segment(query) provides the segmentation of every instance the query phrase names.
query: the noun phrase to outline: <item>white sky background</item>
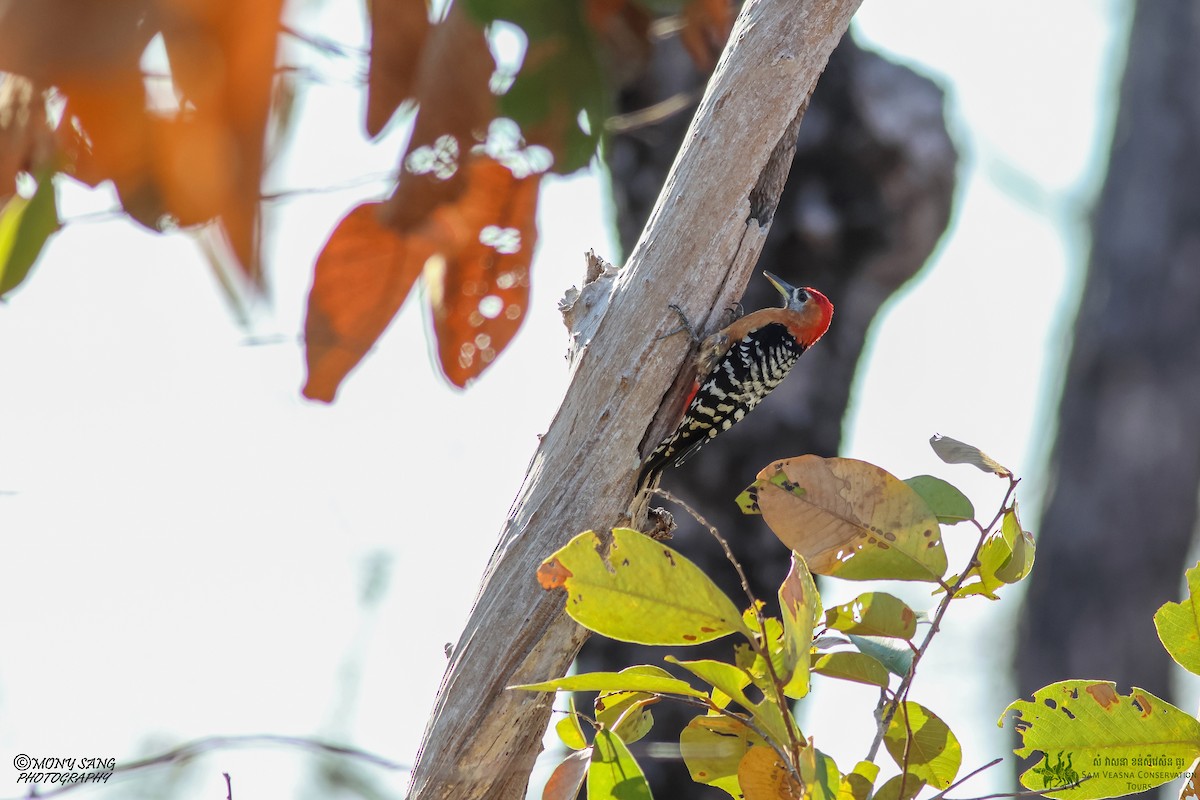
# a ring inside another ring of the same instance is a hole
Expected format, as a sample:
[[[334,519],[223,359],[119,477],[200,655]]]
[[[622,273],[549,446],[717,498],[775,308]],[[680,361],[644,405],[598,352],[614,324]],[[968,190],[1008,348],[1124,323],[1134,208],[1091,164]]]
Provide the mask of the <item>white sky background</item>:
[[[531,316],[514,344],[468,393],[448,389],[431,362],[420,303],[411,302],[330,408],[300,399],[304,357],[298,341],[313,257],[340,215],[359,200],[379,195],[381,183],[300,195],[272,207],[269,257],[274,297],[251,331],[269,344],[249,345],[188,236],[153,236],[120,221],[80,222],[60,232],[28,283],[0,311],[0,575],[0,798],[23,794],[10,761],[15,754],[133,758],[197,736],[240,733],[319,734],[411,763],[445,663],[443,644],[456,641],[510,502],[566,384],[565,337],[554,303],[582,274],[582,251],[614,252],[600,183],[583,176],[550,182],[545,191]],[[863,39],[935,75],[946,87],[962,164],[955,228],[926,272],[888,308],[872,333],[873,350],[858,385],[843,454],[868,459],[901,476],[936,473],[964,487],[981,512],[999,500],[999,481],[936,461],[924,442],[935,430],[975,443],[1027,478],[1025,522],[1032,527],[1047,438],[1045,402],[1054,397],[1085,249],[1079,227],[1107,145],[1109,90],[1120,65],[1125,23],[1117,3],[1089,0],[994,5],[960,0],[867,1],[856,24]],[[937,643],[915,690],[964,738],[968,769],[1006,752],[993,723],[1013,692],[986,663],[1008,664],[1005,605],[976,600],[951,613],[954,640]],[[362,142],[358,63],[291,48],[328,80],[308,85],[299,107],[294,144],[271,189],[341,186],[393,169],[405,133],[395,130],[374,146]],[[295,754],[256,750],[201,759],[178,797],[224,797],[223,770],[233,773],[235,797],[297,797],[312,775],[297,772]],[[361,3],[331,0],[296,24],[338,42],[363,42]],[[826,714],[813,714],[806,730],[848,769],[866,748],[861,731],[831,729]],[[115,207],[112,194],[63,186],[59,204],[68,218]],[[381,602],[366,612],[360,598],[375,564],[391,570]],[[960,794],[978,794],[1009,779],[1003,767]],[[381,784],[400,790],[403,776],[374,771]],[[866,716],[872,700],[851,694]]]

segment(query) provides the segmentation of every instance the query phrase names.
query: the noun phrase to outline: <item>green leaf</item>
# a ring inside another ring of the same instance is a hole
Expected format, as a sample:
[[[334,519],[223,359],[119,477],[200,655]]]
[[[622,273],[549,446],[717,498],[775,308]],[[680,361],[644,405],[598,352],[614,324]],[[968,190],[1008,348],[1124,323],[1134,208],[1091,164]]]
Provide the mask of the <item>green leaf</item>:
[[[809,744],[801,753],[799,767],[801,778],[805,788],[804,796],[805,800],[836,800],[841,785],[842,777],[833,759]]]
[[[796,699],[806,696],[809,690],[810,680],[809,672],[813,633],[821,612],[821,600],[813,578],[802,556],[793,551],[790,570],[779,590],[778,594],[783,626],[783,672],[780,676],[785,683],[784,689],[786,696]]]
[[[569,697],[569,712],[555,724],[555,731],[564,745],[573,750],[582,750],[588,746],[586,738],[580,725],[575,706],[574,696]]]
[[[847,634],[848,638],[860,652],[873,658],[883,665],[888,671],[901,677],[905,676],[911,668],[914,655],[912,648],[898,640],[888,638],[864,636],[853,634]]]
[[[608,731],[602,730],[597,732],[593,747],[592,758],[587,777],[587,800],[652,800],[650,788],[640,767],[622,740]]]
[[[879,767],[872,762],[863,760],[857,763],[852,771],[844,775],[838,793],[839,800],[869,800],[876,779],[879,773]]]
[[[943,721],[935,714],[919,704],[909,701],[898,707],[884,738],[885,747],[902,771],[906,771],[937,789],[946,789],[954,780],[962,763],[962,750],[957,738]]]
[[[1035,554],[1035,544],[1031,534],[1022,530],[1018,516],[1016,504],[1005,510],[1000,529],[989,534],[980,550],[977,563],[967,573],[968,580],[956,593],[956,598],[979,594],[994,600],[999,598],[996,592],[1001,586],[1021,581],[1032,570]]]
[[[1053,797],[1060,800],[1093,800],[1144,790],[1167,783],[1182,774],[1200,753],[1200,720],[1135,686],[1128,696],[1118,694],[1112,681],[1069,680],[1049,685],[1035,692],[1032,700],[1017,700],[1007,708],[999,724],[1012,712],[1015,726],[1021,738],[1021,746],[1013,752],[1024,758],[1040,750],[1044,755],[1038,763],[1020,776],[1021,784],[1038,792],[1063,787],[1085,777],[1089,778],[1077,787],[1053,791]]]
[[[875,465],[852,459],[803,456],[773,463],[764,468],[738,501],[745,513],[761,513],[774,534],[792,550],[802,555],[813,573],[855,580],[880,579],[938,581],[948,568],[938,521],[923,498],[906,484]]]
[[[1194,674],[1200,674],[1200,609],[1196,606],[1200,599],[1200,563],[1185,572],[1188,589],[1188,597],[1181,603],[1168,602],[1158,609],[1154,616],[1154,623],[1160,640],[1168,652],[1177,663]]]
[[[680,739],[680,753],[694,781],[721,789],[735,798],[740,798],[742,794],[738,780],[738,766],[748,750],[753,746],[766,744],[764,740],[744,724],[725,716],[699,716],[692,719],[682,732]]]
[[[719,708],[725,708],[730,700],[736,702],[745,709],[752,710],[755,704],[746,697],[744,690],[752,681],[750,674],[736,665],[716,660],[708,660],[682,661],[668,654],[664,660],[679,665],[712,686],[718,691],[713,693],[713,701]]]
[[[608,111],[608,87],[595,39],[583,16],[583,4],[558,0],[527,0],[518,4],[501,0],[466,0],[468,10],[485,25],[502,19],[521,27],[529,41],[522,66],[510,88],[498,101],[501,112],[519,124],[528,144],[546,146],[554,155],[554,173],[567,174],[586,166],[596,150]]]
[[[604,540],[594,531],[583,532],[541,564],[537,576],[544,589],[567,588],[566,613],[586,628],[618,640],[650,645],[690,645],[710,641],[735,632],[750,635],[734,603],[692,562],[665,545],[631,529],[617,528],[612,533],[611,549],[604,557]]]
[[[887,669],[876,659],[863,653],[849,652],[834,652],[819,656],[812,667],[813,672],[838,679],[882,687],[889,686],[889,674]]]
[[[859,635],[911,639],[916,631],[916,614],[906,603],[891,594],[880,592],[863,593],[851,602],[830,608],[826,612],[825,624],[829,628]]]
[[[640,739],[649,731],[653,724],[653,717],[648,707],[658,702],[660,698],[654,694],[636,691],[600,692],[594,703],[595,719],[602,726],[617,733],[628,745]],[[674,676],[659,667],[651,665],[639,665],[623,669],[620,674],[638,674],[656,676],[670,680],[675,680]]]
[[[871,800],[910,800],[917,795],[926,784],[923,780],[911,774],[901,774],[893,777],[884,783],[875,794]]]
[[[1011,471],[974,446],[936,433],[929,441],[934,452],[946,463],[955,464],[963,463],[972,465],[985,472],[989,472],[1002,477],[1012,477]]]
[[[972,503],[959,489],[942,479],[927,475],[919,475],[903,481],[923,498],[941,523],[951,525],[974,518],[975,513]]]
[[[661,694],[673,694],[701,698],[706,697],[706,693],[694,688],[685,681],[675,678],[624,671],[622,672],[601,672],[585,673],[542,682],[507,687],[514,690],[539,691],[588,691],[611,692],[624,691],[651,692]]]
[[[11,197],[0,211],[0,298],[23,282],[38,258],[46,242],[60,227],[56,203],[56,197],[52,174],[47,172],[38,175],[38,186],[33,196],[27,199],[15,194]]]

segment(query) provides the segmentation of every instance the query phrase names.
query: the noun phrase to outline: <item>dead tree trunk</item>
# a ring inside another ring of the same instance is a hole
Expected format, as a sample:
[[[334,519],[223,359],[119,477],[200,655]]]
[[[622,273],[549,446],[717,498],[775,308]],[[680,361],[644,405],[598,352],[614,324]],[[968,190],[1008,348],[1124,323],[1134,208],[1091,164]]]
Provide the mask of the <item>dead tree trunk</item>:
[[[681,337],[655,342],[674,322],[666,308],[675,302],[693,319],[704,322],[739,296],[760,253],[781,186],[774,181],[790,165],[777,154],[789,150],[801,112],[830,54],[845,31],[860,0],[752,0],[745,5],[645,231],[621,273],[593,337],[577,357],[568,393],[542,441],[486,572],[468,624],[454,651],[414,769],[409,799],[521,798],[549,716],[552,695],[505,691],[505,686],[563,675],[586,636],[563,612],[563,596],[542,592],[533,575],[538,563],[579,531],[621,523],[631,505],[642,439],[689,353],[688,342]],[[463,473],[465,492],[472,475]]]
[[[1048,500],[1040,526],[1037,557],[1021,619],[1016,668],[1022,695],[1065,678],[1101,678],[1138,686],[1160,695],[1169,695],[1169,659],[1157,640],[1151,616],[1164,601],[1178,598],[1185,561],[1197,524],[1197,493],[1200,481],[1200,96],[1200,12],[1195,0],[1163,0],[1136,4],[1108,172],[1093,222],[1093,246],[1059,410],[1059,425],[1051,463]]]
[[[732,500],[772,459],[804,453],[836,455],[851,386],[868,328],[882,303],[922,267],[948,224],[955,186],[956,154],[944,122],[942,91],[931,81],[860,48],[847,36],[832,56],[800,128],[792,169],[759,265],[794,283],[812,285],[827,293],[836,306],[833,327],[762,406],[679,470],[667,470],[664,485],[687,500],[728,536],[759,598],[772,598],[787,569],[788,555],[762,523],[742,517]],[[670,120],[614,139],[610,158],[621,233],[628,247],[639,231],[665,172],[663,153],[674,152],[685,122]],[[622,98],[623,110],[631,111],[691,90],[698,78],[677,42],[667,40],[656,50],[650,72]],[[661,663],[663,651],[598,638],[589,641],[579,657],[580,670],[618,669],[637,663]],[[656,797],[721,797],[723,792],[694,784],[679,760],[642,759]],[[674,543],[738,598],[742,594],[725,560],[707,537],[692,538],[682,533]],[[666,703],[655,707],[655,729],[635,749],[662,751],[654,742],[678,743],[679,732],[694,712]],[[778,295],[765,281],[754,279],[743,303],[748,310],[778,303]],[[729,657],[728,643],[716,643],[705,653],[689,648],[687,658]]]

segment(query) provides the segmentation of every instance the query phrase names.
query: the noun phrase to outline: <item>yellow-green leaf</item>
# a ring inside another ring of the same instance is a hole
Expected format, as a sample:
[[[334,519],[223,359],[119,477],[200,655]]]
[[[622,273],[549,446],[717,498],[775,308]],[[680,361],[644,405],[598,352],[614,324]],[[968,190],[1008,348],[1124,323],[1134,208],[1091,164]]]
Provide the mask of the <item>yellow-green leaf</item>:
[[[1120,695],[1111,681],[1068,680],[1050,685],[1034,693],[1032,700],[1017,700],[1008,707],[999,724],[1012,712],[1015,726],[1021,738],[1021,747],[1013,751],[1022,758],[1041,750],[1043,758],[1019,778],[1024,787],[1040,791],[1066,786],[1086,777],[1080,786],[1054,791],[1053,798],[1069,800],[1096,800],[1151,788],[1177,778],[1200,753],[1200,720],[1135,686],[1128,695]]]
[[[49,237],[60,228],[57,210],[55,190],[51,172],[39,174],[37,188],[32,197],[27,199],[15,193],[0,210],[0,298],[19,285],[27,276],[36,261]]]
[[[585,673],[542,682],[507,687],[515,690],[538,691],[588,691],[611,692],[625,691],[648,692],[663,694],[675,694],[700,698],[706,697],[706,693],[677,678],[626,672],[601,672]]]
[[[974,446],[940,434],[935,434],[930,440],[930,445],[937,455],[945,462],[951,464],[963,463],[972,465],[983,471],[992,473],[1002,477],[1011,477],[1011,471]]]
[[[826,653],[818,657],[812,667],[813,672],[838,679],[882,687],[887,687],[890,681],[888,670],[876,659],[863,653],[849,652]]]
[[[720,708],[725,708],[730,700],[735,701],[745,709],[750,710],[755,706],[744,694],[744,690],[751,682],[751,675],[746,671],[733,664],[715,660],[682,661],[668,654],[664,660],[679,665],[714,687],[713,702]]]
[[[848,603],[832,607],[826,611],[825,623],[827,627],[848,633],[905,639],[911,639],[916,631],[916,615],[910,607],[897,597],[884,592],[869,592],[861,595]]]
[[[640,767],[621,738],[608,731],[602,730],[597,732],[593,746],[592,759],[588,770],[587,783],[587,800],[652,800],[649,786]]]
[[[739,497],[739,504],[745,513],[761,513],[774,534],[792,550],[803,555],[811,572],[854,580],[882,579],[936,581],[946,572],[947,562],[938,521],[924,500],[906,484],[875,465],[852,459],[803,456],[773,463],[759,473],[756,482]]]
[[[742,794],[738,779],[738,767],[742,759],[752,746],[765,744],[764,740],[744,724],[725,716],[701,716],[692,719],[681,733],[680,742],[681,755],[694,781],[721,789],[735,798],[741,798]]]
[[[871,797],[871,793],[879,773],[879,766],[872,762],[863,760],[857,763],[852,771],[843,776],[838,794],[838,800],[867,800]]]
[[[821,612],[821,600],[813,578],[802,556],[793,551],[790,570],[778,592],[783,626],[783,674],[779,676],[785,683],[784,691],[787,696],[796,699],[806,696],[810,685],[810,654],[814,631]]]
[[[908,701],[898,707],[885,735],[884,743],[889,753],[900,767],[935,788],[946,789],[953,781],[961,765],[962,757],[961,747],[956,737],[944,722],[935,714],[919,704]]]
[[[927,475],[919,475],[903,481],[923,498],[941,523],[951,525],[974,518],[974,508],[969,499],[956,487],[942,479]]]
[[[572,695],[569,700],[569,712],[555,724],[555,731],[564,745],[573,750],[581,750],[587,747],[587,741],[579,721],[575,706],[574,698]]]
[[[815,748],[811,743],[803,749],[800,756],[799,769],[803,786],[803,800],[836,800],[839,793],[842,777],[833,759]]]
[[[1154,616],[1155,627],[1161,642],[1176,662],[1194,674],[1200,674],[1200,609],[1196,606],[1200,599],[1200,563],[1185,572],[1189,596],[1180,603],[1169,602],[1160,607]]]
[[[872,800],[910,800],[917,795],[926,784],[923,780],[912,774],[902,774],[893,777],[885,782],[874,795]]]
[[[567,588],[566,612],[584,627],[614,639],[650,645],[689,645],[709,641],[736,632],[749,634],[735,605],[695,564],[665,545],[631,529],[619,528],[612,531],[611,548],[606,551],[606,542],[594,531],[583,532],[540,565],[537,579],[545,589]]]
[[[653,725],[653,717],[648,708],[661,699],[655,694],[638,691],[608,691],[599,693],[594,703],[595,719],[602,726],[617,733],[627,744],[631,744],[644,736]],[[643,674],[674,680],[673,676],[661,668],[653,665],[638,665],[622,670],[620,674]]]

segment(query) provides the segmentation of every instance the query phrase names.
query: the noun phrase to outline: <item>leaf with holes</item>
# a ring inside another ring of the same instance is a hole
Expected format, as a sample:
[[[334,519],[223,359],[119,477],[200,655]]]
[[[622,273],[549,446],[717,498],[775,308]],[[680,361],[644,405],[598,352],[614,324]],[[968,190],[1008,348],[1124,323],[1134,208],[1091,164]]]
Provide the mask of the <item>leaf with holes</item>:
[[[592,530],[579,535],[541,564],[536,575],[543,589],[565,588],[568,592],[566,612],[582,626],[613,639],[651,645],[694,645],[735,633],[750,634],[734,604],[699,567],[670,548],[633,529],[614,528],[610,542]]]
[[[380,203],[363,203],[353,209],[340,221],[323,248],[316,263],[305,325],[305,340],[308,375],[304,393],[308,398],[329,402],[333,400],[341,382],[373,346],[400,308],[434,248],[431,242],[419,236],[404,237],[383,226],[378,218]]]
[[[803,556],[812,572],[852,580],[882,579],[936,581],[946,572],[947,562],[938,521],[922,498],[906,484],[880,468],[857,459],[823,458],[809,455],[775,462],[759,472],[757,481],[737,498],[744,513],[762,514],[769,527],[783,543]]]
[[[439,363],[444,374],[455,386],[464,387],[486,369],[513,338],[525,318],[529,297],[530,267],[537,237],[536,216],[540,176],[534,175],[518,178],[506,167],[488,157],[477,156],[468,165],[468,188],[456,203],[436,209],[422,231],[439,244],[444,259],[432,261],[426,275],[438,344]]]
[[[949,728],[937,715],[915,702],[907,701],[898,707],[885,734],[884,743],[889,753],[900,768],[936,788],[945,790],[953,781],[962,763],[962,751],[958,740]]]
[[[1200,753],[1200,722],[1189,714],[1135,686],[1128,695],[1119,695],[1113,682],[1070,679],[1047,686],[1035,692],[1032,700],[1018,700],[1009,705],[999,722],[1001,726],[1010,714],[1022,743],[1014,752],[1024,758],[1039,750],[1044,758],[1020,776],[1021,785],[1039,792],[1054,789],[1052,797],[1067,800],[1091,800],[1128,794],[1134,781],[1139,789],[1154,788],[1178,777]],[[1080,785],[1062,789],[1084,778]]]

